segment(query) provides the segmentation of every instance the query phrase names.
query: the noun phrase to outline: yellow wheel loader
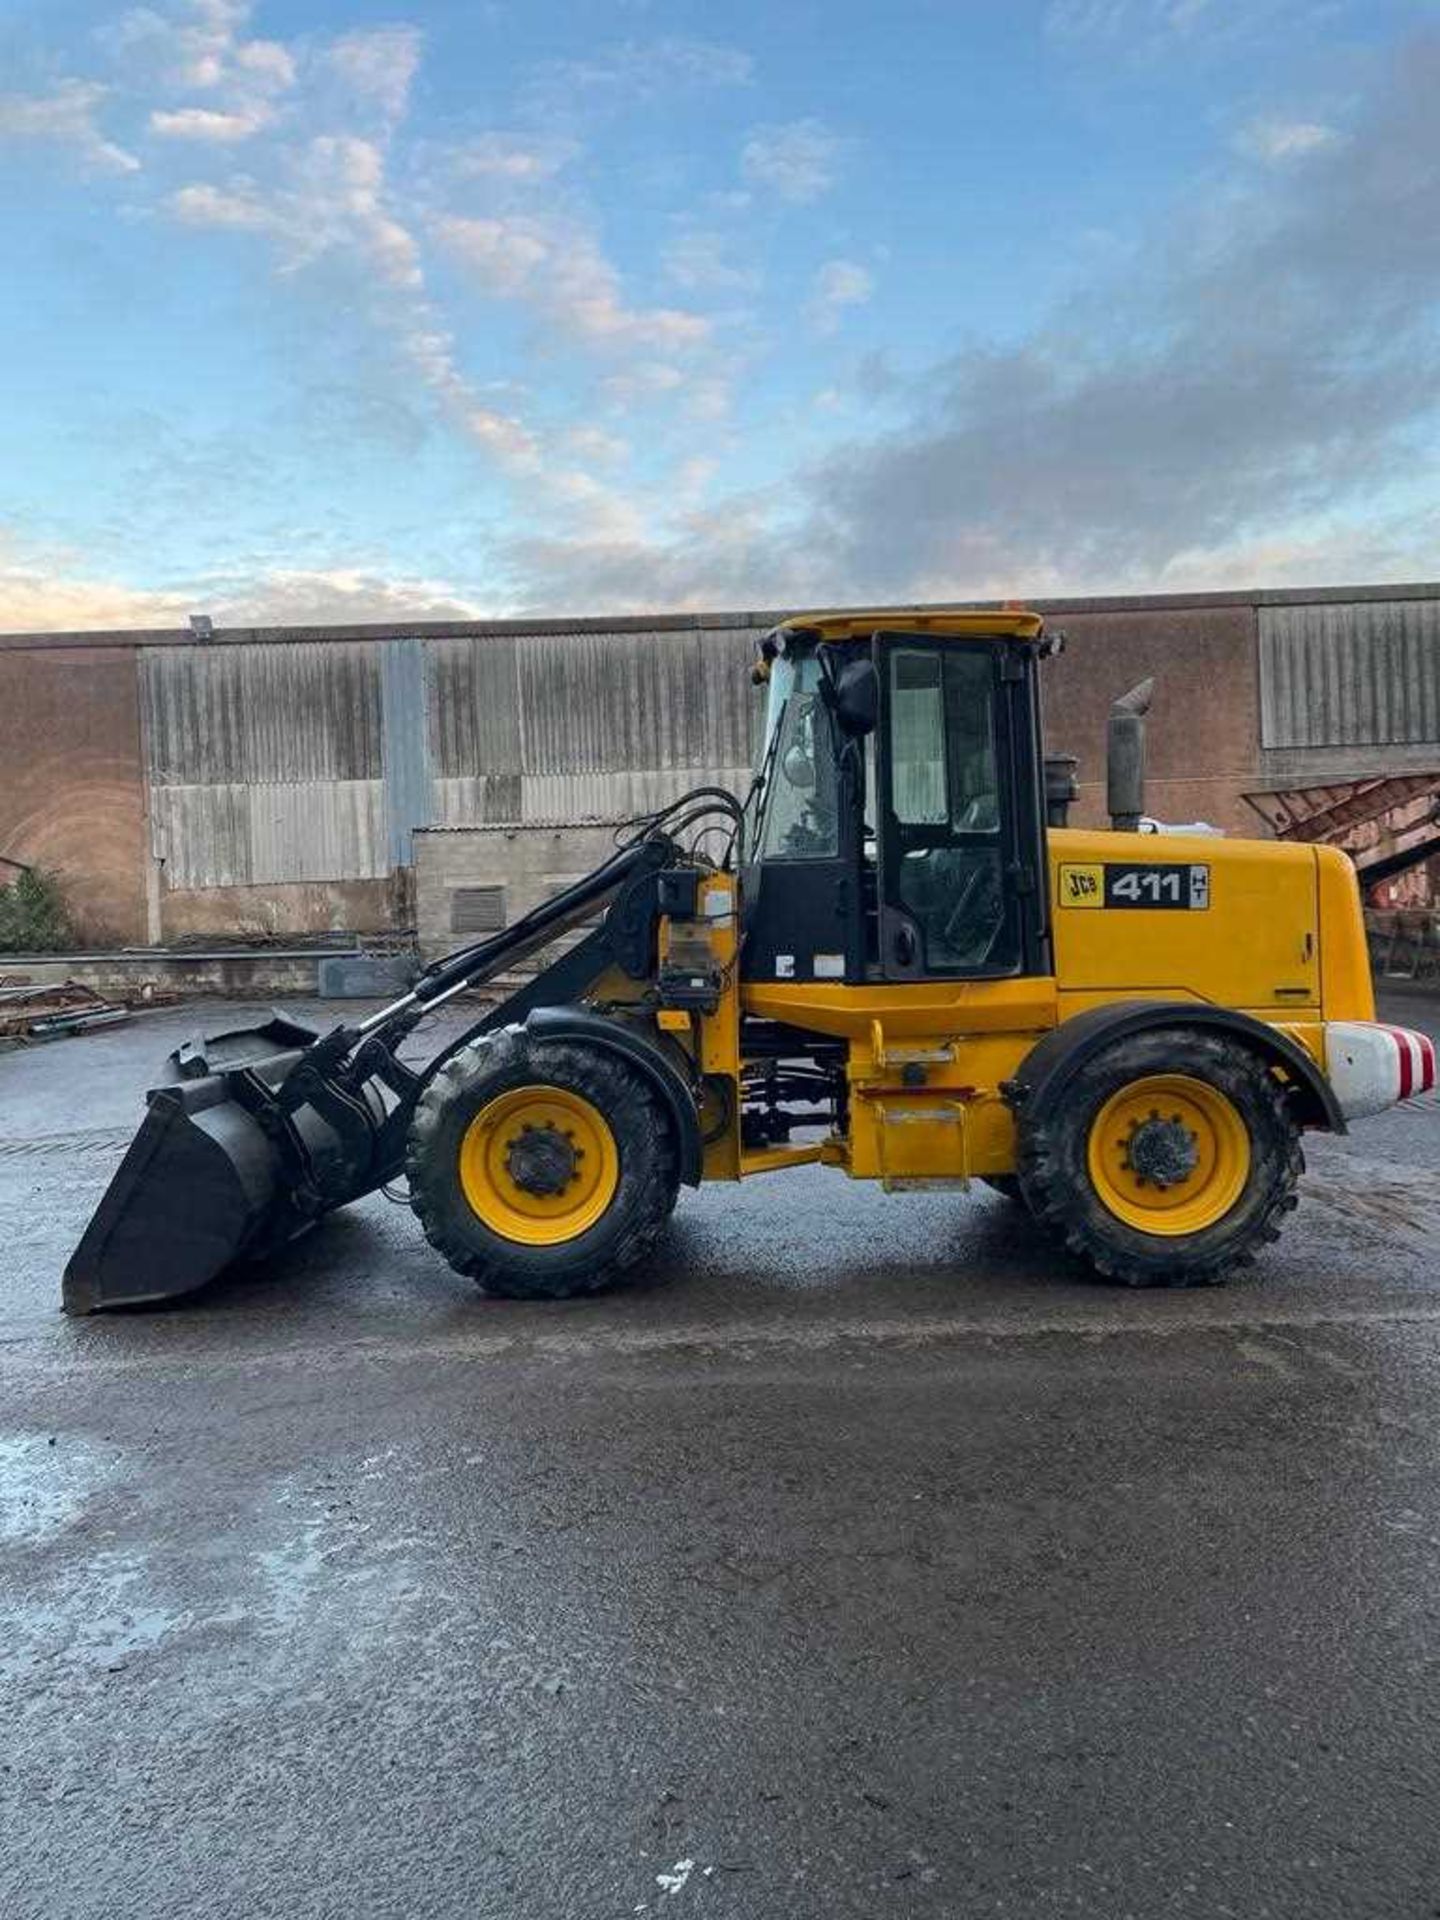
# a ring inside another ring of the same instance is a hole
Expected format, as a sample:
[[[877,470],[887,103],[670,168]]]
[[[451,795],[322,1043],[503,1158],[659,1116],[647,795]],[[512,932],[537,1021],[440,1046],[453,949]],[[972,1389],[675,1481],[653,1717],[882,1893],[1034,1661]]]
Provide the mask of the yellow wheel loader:
[[[187,1294],[240,1258],[258,1259],[348,1201],[403,1178],[424,1233],[445,1258],[492,1294],[553,1299],[598,1291],[626,1274],[655,1244],[681,1188],[811,1164],[896,1191],[983,1181],[1007,1194],[1104,1275],[1133,1286],[1212,1283],[1275,1237],[1295,1199],[1305,1130],[1331,1129],[1435,1085],[1435,1051],[1427,1037],[1376,1023],[1357,883],[1345,856],[1328,848],[1142,832],[1144,687],[1116,703],[1110,727],[1110,832],[1064,825],[1074,777],[1042,757],[1039,680],[1051,643],[1033,612],[886,612],[790,618],[761,639],[754,673],[769,687],[763,744],[749,796],[703,787],[631,828],[599,870],[500,933],[433,966],[391,1007],[322,1035],[284,1018],[181,1048],[65,1273],[64,1305],[76,1313]],[[429,1012],[588,922],[593,923],[546,968],[417,1069],[398,1050]]]

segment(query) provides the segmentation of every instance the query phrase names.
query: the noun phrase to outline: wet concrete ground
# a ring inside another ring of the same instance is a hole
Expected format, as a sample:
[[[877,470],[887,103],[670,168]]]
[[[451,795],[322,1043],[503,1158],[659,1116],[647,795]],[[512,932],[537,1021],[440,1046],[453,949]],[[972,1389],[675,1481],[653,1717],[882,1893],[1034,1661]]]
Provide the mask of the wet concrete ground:
[[[194,1011],[0,1059],[0,1909],[8,1920],[219,1915],[832,1920],[878,1916],[1436,1916],[1440,1896],[1440,1110],[1402,1110],[1313,1147],[1306,1199],[1278,1249],[1226,1290],[1137,1296],[1095,1285],[993,1195],[888,1197],[814,1169],[685,1198],[656,1265],[631,1292],[556,1308],[484,1301],[429,1253],[407,1211],[372,1199],[272,1265],[172,1312],[71,1323],[57,1316],[59,1269],[127,1139],[154,1062],[197,1022]],[[1440,1031],[1437,1003],[1405,992],[1389,1014]]]

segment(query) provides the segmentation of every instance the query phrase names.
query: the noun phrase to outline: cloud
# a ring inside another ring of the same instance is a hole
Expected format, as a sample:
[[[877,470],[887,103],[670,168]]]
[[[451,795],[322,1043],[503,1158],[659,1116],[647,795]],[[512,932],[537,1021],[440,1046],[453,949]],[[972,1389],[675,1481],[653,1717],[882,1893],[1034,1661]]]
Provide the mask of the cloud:
[[[387,571],[371,563],[325,569],[272,570],[255,579],[212,581],[202,584],[199,601],[192,610],[209,612],[219,625],[317,625],[346,623],[477,619],[485,616],[486,607],[448,583]]]
[[[540,223],[528,218],[467,218],[448,216],[437,221],[436,237],[479,278],[485,291],[493,297],[516,298],[533,290],[537,276],[552,258],[552,244]]]
[[[746,52],[720,43],[671,35],[649,42],[628,42],[579,60],[552,61],[538,68],[522,99],[528,113],[543,121],[568,120],[579,114],[621,110],[634,104],[659,99],[671,100],[682,91],[746,86],[753,78],[753,61]]]
[[[536,497],[543,510],[535,515],[536,524],[555,524],[558,515],[566,537],[582,544],[635,546],[644,540],[645,515],[642,504],[606,485],[592,473],[577,469],[549,469],[537,476]]]
[[[713,321],[681,305],[633,300],[595,232],[545,188],[581,150],[555,117],[542,130],[489,129],[448,148],[401,146],[400,129],[420,67],[422,35],[408,24],[374,27],[287,43],[250,37],[251,0],[159,0],[130,10],[98,37],[128,80],[128,103],[157,143],[192,157],[192,177],[169,178],[150,205],[181,228],[249,237],[264,244],[276,275],[298,279],[328,270],[327,293],[364,317],[388,345],[392,364],[435,411],[502,468],[511,483],[515,512],[537,511],[567,538],[638,538],[638,514],[587,470],[619,467],[629,449],[619,436],[573,415],[562,386],[543,424],[519,417],[513,382],[477,381],[465,368],[458,321],[426,279],[426,250],[442,246],[486,296],[522,304],[539,324],[543,352],[562,344],[634,369],[626,394],[600,388],[609,404],[663,403],[693,419],[718,420],[730,408],[730,376],[712,352]],[[744,86],[752,74],[748,55],[711,41],[672,36],[609,48],[586,60],[549,66],[544,75],[590,112],[672,100],[687,89]],[[14,132],[64,133],[96,157],[99,135],[87,132],[105,89],[79,82],[44,115],[14,110]],[[447,205],[461,181],[476,186],[464,215]],[[227,150],[244,147],[243,168],[227,162]]]
[[[259,231],[273,225],[273,216],[252,182],[237,177],[226,190],[207,183],[189,185],[173,192],[165,203],[172,216],[182,224],[193,227]]]
[[[140,86],[207,92],[232,85],[251,95],[271,95],[293,85],[297,72],[293,55],[278,42],[241,38],[252,11],[249,0],[182,0],[166,12],[147,6],[129,10],[101,32],[100,39]]]
[[[1251,122],[1239,131],[1236,142],[1239,151],[1266,162],[1285,162],[1305,157],[1335,144],[1339,136],[1335,129],[1319,122],[1288,120],[1272,117],[1262,117]]]
[[[682,218],[663,256],[664,269],[670,280],[687,292],[744,295],[756,293],[763,277],[755,264],[735,259],[735,242],[723,233]]]
[[[577,156],[580,150],[574,141],[552,136],[532,136],[492,131],[452,146],[446,156],[449,171],[458,179],[490,179],[527,185],[547,181]]]
[[[684,510],[661,536],[613,539],[563,537],[547,531],[524,534],[505,543],[494,558],[510,604],[518,614],[545,614],[695,610],[720,606],[810,605],[829,600],[825,573],[787,540],[776,519],[777,503],[772,495],[728,499],[716,508]]]
[[[683,410],[689,420],[701,423],[714,423],[727,419],[733,409],[734,395],[730,380],[721,374],[689,380],[683,394]]]
[[[400,351],[447,414],[467,436],[493,456],[519,470],[530,470],[538,462],[539,446],[535,434],[516,416],[487,404],[459,369],[453,336],[438,323],[426,305],[417,304],[400,314],[396,331]]]
[[[133,9],[100,36],[132,78],[137,96],[152,97],[157,90],[205,94],[205,102],[152,106],[146,123],[150,133],[160,140],[223,146],[249,141],[276,121],[279,97],[295,84],[298,70],[294,54],[280,42],[242,37],[251,10],[247,0],[186,0],[166,14],[147,8]]]
[[[426,285],[420,241],[390,183],[391,120],[402,112],[419,55],[419,37],[407,28],[348,35],[321,53],[325,71],[340,74],[358,107],[379,113],[388,123],[367,133],[327,131],[303,140],[262,141],[259,162],[251,171],[186,184],[168,195],[162,205],[174,220],[187,227],[255,233],[269,241],[278,273],[297,276],[327,260],[354,278],[373,322],[391,342],[397,363],[418,380],[440,411],[476,446],[516,472],[529,472],[539,460],[539,440],[525,423],[478,391],[460,367],[453,331],[440,318]],[[166,118],[161,129],[175,137],[216,137],[218,113],[185,108]],[[278,63],[267,57],[258,66],[278,75]]]
[[[385,287],[418,291],[423,284],[418,243],[408,227],[391,212],[385,194],[385,155],[376,143],[351,135],[319,135],[289,154],[284,184],[263,186],[253,177],[239,174],[220,186],[202,181],[172,192],[166,204],[172,215],[186,225],[268,231],[280,245],[282,270],[292,273],[328,254],[357,256]]]
[[[76,631],[114,627],[165,627],[183,624],[186,610],[182,596],[169,590],[141,590],[119,582],[89,578],[67,566],[70,556],[37,550],[0,526],[0,632]]]
[[[1182,552],[1253,540],[1259,528],[1329,511],[1371,512],[1377,489],[1434,470],[1421,429],[1440,406],[1440,258],[1433,210],[1440,201],[1440,126],[1430,105],[1440,80],[1440,39],[1413,42],[1345,140],[1315,152],[1306,167],[1275,179],[1271,192],[1226,198],[1206,225],[1204,208],[1189,208],[1172,221],[1177,238],[1153,251],[1154,269],[1134,271],[1020,344],[966,350],[930,369],[907,428],[836,453],[811,480],[812,532],[842,579],[872,590],[980,591],[1000,580],[1061,581],[1070,589],[1154,577]]]
[[[817,119],[804,119],[793,122],[753,128],[741,150],[741,172],[748,184],[771,191],[788,204],[801,205],[815,201],[833,185],[840,146],[838,138]]]
[[[351,32],[330,45],[324,57],[357,103],[375,109],[387,122],[398,122],[408,110],[410,91],[420,66],[423,37],[418,27],[398,25]]]
[[[148,123],[152,132],[163,137],[212,142],[231,143],[251,138],[269,123],[271,116],[267,110],[256,107],[244,111],[230,112],[198,108],[152,111]]]
[[[601,382],[601,390],[616,409],[625,410],[634,405],[663,398],[676,392],[687,384],[685,373],[678,367],[665,361],[646,361],[637,363],[618,373],[609,375]]]
[[[639,364],[635,391],[667,395],[692,375],[661,376],[656,369],[709,346],[710,322],[677,306],[634,303],[595,235],[570,213],[550,212],[488,220],[428,212],[459,179],[488,183],[503,203],[509,190],[542,187],[579,151],[574,141],[550,128],[536,135],[489,131],[443,154],[437,174],[426,174],[424,149],[402,149],[398,130],[420,62],[421,36],[411,27],[377,28],[289,45],[246,37],[251,10],[244,0],[184,0],[184,4],[131,10],[104,40],[131,80],[128,99],[156,139],[193,156],[195,170],[149,203],[181,228],[247,236],[264,244],[276,275],[297,278],[328,267],[327,296],[362,314],[385,341],[404,382],[506,473],[517,512],[532,512],[565,537],[618,541],[638,538],[639,512],[587,470],[623,464],[629,447],[619,436],[556,407],[542,427],[516,412],[514,383],[479,382],[467,372],[454,323],[427,282],[422,239],[445,241],[487,294],[525,303],[549,334],[605,357]],[[620,50],[571,77],[584,87],[637,99],[655,88],[737,82],[749,71],[744,59],[706,42],[669,40]],[[45,105],[8,103],[15,134],[64,135],[94,154],[93,115],[105,89],[77,83]],[[722,405],[718,372],[674,400],[717,413]],[[245,168],[224,164],[224,149],[244,144]]]
[[[815,276],[808,307],[812,323],[820,333],[835,333],[846,309],[868,303],[874,291],[874,279],[867,269],[852,261],[836,259],[825,263]]]
[[[278,178],[263,184],[252,175],[234,175],[222,184],[198,181],[173,192],[164,203],[172,218],[189,227],[253,232],[269,238],[281,274],[297,274],[328,257],[361,276],[375,323],[391,338],[398,360],[418,378],[444,415],[487,454],[521,471],[534,467],[540,450],[535,434],[511,412],[489,404],[460,370],[453,333],[437,316],[426,288],[419,240],[390,204],[386,150],[378,141],[327,133],[282,153]]]
[[[576,458],[589,463],[611,466],[623,464],[630,456],[631,449],[628,441],[593,424],[583,423],[568,428],[564,437],[567,448]]]
[[[544,535],[512,543],[503,556],[512,599],[527,610],[636,610],[663,605],[796,605],[815,600],[936,598],[1419,577],[1433,572],[1440,379],[1440,122],[1431,105],[1440,85],[1440,36],[1412,40],[1339,138],[1263,181],[1172,210],[1167,234],[1143,237],[1134,262],[1097,283],[1024,340],[959,351],[887,395],[909,415],[895,431],[841,445],[789,482],[657,523],[641,541],[607,543]]]
[[[1275,64],[1277,71],[1294,67],[1296,49],[1310,50],[1320,39],[1335,33],[1336,0],[1051,0],[1043,15],[1043,30],[1065,57],[1102,61],[1112,73],[1117,66],[1142,69],[1179,62],[1208,65],[1248,58]]]
[[[191,612],[205,612],[221,626],[330,624],[377,621],[474,619],[496,611],[452,585],[367,561],[325,568],[269,568],[241,578],[221,573],[201,575],[153,589],[139,589],[122,582],[88,576],[70,554],[34,550],[0,528],[0,632],[54,632],[108,629],[172,629],[186,626]]]
[[[673,492],[678,501],[689,508],[699,506],[709,491],[718,469],[718,462],[708,456],[696,454],[680,462],[674,477]]]
[[[98,125],[97,113],[109,90],[98,83],[64,78],[46,95],[0,95],[0,140],[53,142],[70,150],[86,172],[122,174],[139,171],[140,161],[131,153],[105,138]]]
[[[710,324],[703,316],[671,307],[633,308],[625,304],[618,274],[593,237],[575,224],[531,216],[466,217],[451,215],[438,218],[432,226],[436,240],[466,269],[487,296],[526,301],[547,326],[595,350],[676,352],[699,346],[709,338]]]
[[[274,41],[252,40],[239,44],[234,50],[234,66],[250,88],[267,93],[284,91],[296,82],[297,68],[293,54],[282,44]]]
[[[297,211],[318,221],[309,245],[318,252],[339,245],[351,245],[363,255],[385,283],[393,287],[418,289],[422,283],[418,243],[408,227],[391,212],[386,195],[386,159],[378,144],[350,135],[321,135],[311,141],[299,169]]]
[[[1045,15],[1046,30],[1061,36],[1078,39],[1125,40],[1132,42],[1153,34],[1189,36],[1202,27],[1214,27],[1241,4],[1254,7],[1264,0],[1196,0],[1053,0]]]
[[[1156,591],[1225,590],[1279,582],[1294,586],[1332,585],[1342,581],[1411,581],[1434,572],[1431,560],[1440,537],[1440,511],[1386,514],[1359,525],[1336,516],[1278,526],[1262,536],[1209,548],[1186,548],[1176,553],[1152,579]]]

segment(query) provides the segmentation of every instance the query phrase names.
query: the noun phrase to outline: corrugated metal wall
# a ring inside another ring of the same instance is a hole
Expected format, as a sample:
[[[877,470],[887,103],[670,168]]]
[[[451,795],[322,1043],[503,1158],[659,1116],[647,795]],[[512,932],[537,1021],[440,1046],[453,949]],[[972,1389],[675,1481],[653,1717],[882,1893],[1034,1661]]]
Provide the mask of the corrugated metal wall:
[[[741,787],[748,780],[759,701],[748,679],[754,628],[673,629],[144,649],[140,660],[153,844],[172,890],[379,878],[409,858],[409,830],[421,825],[608,823],[659,806],[702,780]]]
[[[1266,750],[1440,743],[1440,599],[1261,606],[1258,612],[1262,745]]]
[[[281,647],[266,645],[144,649],[141,655],[142,714],[154,851],[173,890],[357,878],[383,878],[386,873],[380,723],[380,647],[363,643],[315,643]]]
[[[659,805],[706,778],[732,785],[748,779],[756,701],[748,680],[754,629],[726,628],[481,637],[429,642],[431,751],[435,780],[436,825],[451,826],[505,822],[574,824],[616,820]]]
[[[771,616],[727,614],[644,621],[501,623],[490,629],[238,631],[207,644],[170,635],[98,637],[139,660],[145,811],[162,877],[144,873],[150,931],[223,923],[235,903],[204,901],[210,889],[316,886],[321,898],[264,898],[243,908],[280,924],[332,926],[353,912],[384,925],[398,896],[382,883],[410,858],[415,826],[524,828],[576,845],[584,823],[609,823],[654,807],[705,780],[742,788],[748,780],[760,703],[747,674],[755,633]],[[1163,671],[1169,693],[1152,733],[1152,770],[1184,818],[1202,809],[1243,828],[1242,792],[1440,766],[1440,591],[1421,585],[1400,589],[1055,603],[1048,612],[1071,629],[1071,656],[1051,668],[1066,696],[1051,706],[1051,739],[1098,756],[1108,693],[1145,673]],[[1166,722],[1216,686],[1209,730]],[[190,894],[162,911],[164,891]]]

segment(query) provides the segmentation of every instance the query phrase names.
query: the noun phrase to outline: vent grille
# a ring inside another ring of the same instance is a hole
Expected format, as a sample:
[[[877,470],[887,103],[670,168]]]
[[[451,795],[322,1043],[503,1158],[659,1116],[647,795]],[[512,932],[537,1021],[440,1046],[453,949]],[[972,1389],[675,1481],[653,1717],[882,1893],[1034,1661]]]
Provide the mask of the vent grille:
[[[451,891],[451,932],[455,934],[475,934],[497,932],[506,925],[504,885],[458,887]]]

